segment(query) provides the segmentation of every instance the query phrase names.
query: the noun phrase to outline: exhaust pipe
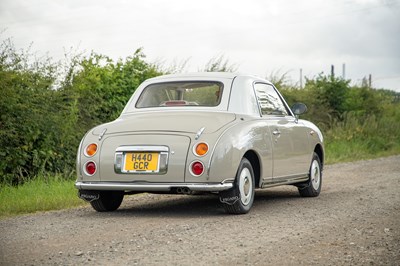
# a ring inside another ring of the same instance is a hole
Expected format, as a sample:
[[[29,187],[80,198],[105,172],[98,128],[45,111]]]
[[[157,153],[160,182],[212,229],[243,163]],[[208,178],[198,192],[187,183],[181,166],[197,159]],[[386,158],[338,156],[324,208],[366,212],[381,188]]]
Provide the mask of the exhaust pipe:
[[[192,194],[192,191],[188,188],[184,187],[180,187],[176,189],[176,192],[180,194],[184,194],[188,195]]]
[[[190,195],[191,194],[191,190],[188,188],[182,188],[182,193],[185,194]]]

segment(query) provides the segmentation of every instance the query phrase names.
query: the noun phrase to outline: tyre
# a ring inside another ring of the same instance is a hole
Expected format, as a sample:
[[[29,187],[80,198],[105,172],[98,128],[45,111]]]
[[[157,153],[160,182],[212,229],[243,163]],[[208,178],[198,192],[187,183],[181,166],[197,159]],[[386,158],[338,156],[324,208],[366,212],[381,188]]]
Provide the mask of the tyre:
[[[227,191],[220,192],[220,199],[227,213],[234,214],[243,214],[248,213],[251,208],[253,204],[255,191],[255,185],[254,172],[251,163],[245,158],[243,158],[240,164],[236,175],[235,184],[233,188]]]
[[[90,203],[93,208],[94,209],[99,212],[105,212],[114,211],[119,208],[122,202],[124,196],[124,192],[122,191],[99,191],[99,195],[98,199],[96,199],[90,202]]]
[[[315,153],[314,152],[313,157],[311,163],[309,175],[309,180],[303,184],[298,186],[298,188],[299,192],[302,197],[315,197],[319,195],[321,190],[322,182],[322,169],[321,162],[319,156]]]

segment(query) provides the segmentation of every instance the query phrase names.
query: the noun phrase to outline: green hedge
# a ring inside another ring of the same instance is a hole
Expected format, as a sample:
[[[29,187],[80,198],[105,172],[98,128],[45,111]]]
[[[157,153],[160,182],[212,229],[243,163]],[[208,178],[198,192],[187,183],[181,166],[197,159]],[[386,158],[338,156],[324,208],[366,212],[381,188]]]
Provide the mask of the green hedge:
[[[63,62],[54,62],[49,59],[35,59],[28,51],[16,50],[10,40],[4,40],[0,46],[0,179],[0,184],[17,185],[44,175],[60,175],[67,179],[75,178],[75,157],[79,143],[85,132],[98,124],[110,121],[118,117],[124,106],[138,85],[145,80],[165,73],[159,66],[146,62],[145,56],[139,48],[132,56],[115,61],[106,56],[93,53],[88,56],[77,56],[67,59]],[[400,118],[399,94],[389,91],[372,89],[365,87],[350,86],[350,81],[321,75],[315,79],[307,80],[305,87],[301,89],[287,86],[280,82],[276,83],[289,102],[304,102],[309,106],[309,112],[303,117],[316,123],[325,133],[328,155],[333,156],[331,160],[335,162],[335,157],[342,156],[343,143],[361,143],[350,146],[355,154],[360,147],[368,153],[378,153],[383,150],[395,153],[399,146],[400,136],[399,122]],[[216,60],[211,70],[227,70],[227,61]]]

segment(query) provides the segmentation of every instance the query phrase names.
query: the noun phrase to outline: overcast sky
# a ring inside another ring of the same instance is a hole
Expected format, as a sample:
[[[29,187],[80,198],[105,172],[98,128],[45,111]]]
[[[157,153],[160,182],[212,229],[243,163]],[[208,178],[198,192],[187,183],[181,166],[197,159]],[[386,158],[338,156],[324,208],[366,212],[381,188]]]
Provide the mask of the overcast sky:
[[[59,60],[72,46],[74,50],[101,53],[116,59],[123,58],[133,54],[137,48],[143,47],[149,62],[162,62],[167,67],[175,64],[179,65],[187,60],[185,71],[197,71],[203,68],[211,58],[223,55],[232,64],[236,64],[239,71],[266,77],[272,73],[283,74],[287,72],[293,83],[298,83],[301,68],[304,76],[312,78],[322,72],[330,74],[330,66],[334,64],[337,76],[342,76],[342,64],[346,64],[346,77],[359,84],[362,78],[372,74],[373,87],[394,89],[400,91],[400,0],[249,0],[245,1],[227,0],[178,1],[144,0],[139,1],[114,0],[0,0],[0,30],[5,30],[0,36],[2,40],[11,36],[17,48],[26,48],[33,42],[32,50],[44,54],[48,52],[51,57]]]

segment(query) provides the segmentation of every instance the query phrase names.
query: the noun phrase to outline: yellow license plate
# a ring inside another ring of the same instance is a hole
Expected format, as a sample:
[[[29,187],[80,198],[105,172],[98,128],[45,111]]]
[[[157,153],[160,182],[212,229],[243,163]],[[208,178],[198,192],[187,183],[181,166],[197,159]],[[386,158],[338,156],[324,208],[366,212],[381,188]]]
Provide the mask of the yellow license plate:
[[[159,170],[159,153],[143,152],[135,152],[131,153],[126,153],[125,156],[125,165],[124,170],[128,172],[158,172]]]

